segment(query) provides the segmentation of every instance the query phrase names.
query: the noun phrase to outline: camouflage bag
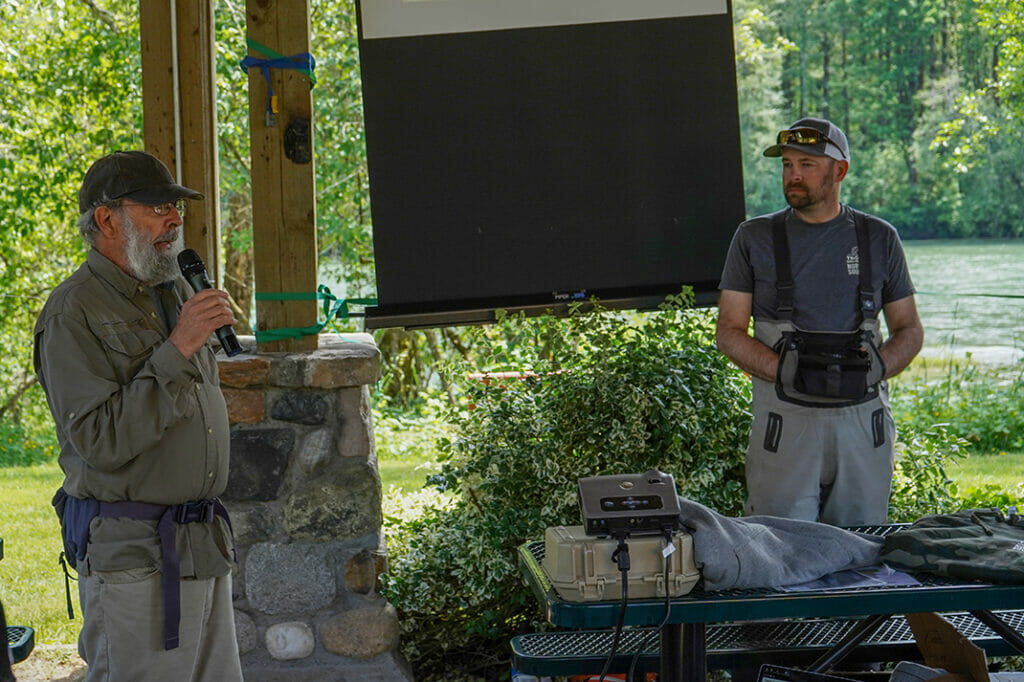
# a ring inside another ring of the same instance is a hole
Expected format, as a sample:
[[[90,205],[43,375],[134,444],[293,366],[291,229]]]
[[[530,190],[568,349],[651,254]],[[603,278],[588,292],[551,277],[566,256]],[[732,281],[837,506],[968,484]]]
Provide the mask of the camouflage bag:
[[[1013,508],[1007,517],[997,508],[962,510],[956,513],[923,517],[909,526],[885,537],[880,559],[891,567],[914,572],[926,572],[964,580],[976,580],[992,583],[1024,583],[1024,519]]]

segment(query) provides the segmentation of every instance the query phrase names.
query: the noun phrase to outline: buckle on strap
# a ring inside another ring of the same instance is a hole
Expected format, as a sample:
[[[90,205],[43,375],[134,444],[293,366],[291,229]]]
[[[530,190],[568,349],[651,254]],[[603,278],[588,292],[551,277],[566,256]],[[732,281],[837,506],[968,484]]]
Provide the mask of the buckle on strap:
[[[215,516],[215,500],[198,500],[200,501],[187,502],[176,506],[174,519],[176,523],[180,524],[193,523],[213,523]]]

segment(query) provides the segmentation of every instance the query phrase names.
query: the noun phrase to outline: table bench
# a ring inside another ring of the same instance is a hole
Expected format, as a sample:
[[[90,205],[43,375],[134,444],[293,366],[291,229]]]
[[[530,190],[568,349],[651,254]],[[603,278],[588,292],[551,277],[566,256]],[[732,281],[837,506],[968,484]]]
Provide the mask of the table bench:
[[[13,626],[9,625],[6,627],[7,633],[7,640],[10,657],[12,663],[18,663],[26,659],[34,647],[34,629],[24,626]]]
[[[814,618],[798,620],[716,624],[707,628],[707,668],[713,670],[756,667],[764,663],[801,666],[812,664],[856,630],[863,621],[849,618]],[[512,639],[512,665],[518,671],[538,676],[562,676],[600,673],[604,666],[613,640],[613,630],[576,630],[523,634]],[[851,651],[843,659],[843,663],[894,662],[904,660],[920,660],[921,656],[910,628],[903,616],[888,616]],[[638,647],[645,645],[636,667],[637,672],[658,672],[660,648],[654,628],[636,628],[623,631],[610,672],[626,672]],[[992,657],[1020,654],[996,632],[967,611],[943,614],[962,634]],[[994,615],[1018,632],[1024,633],[1024,611],[993,611]]]

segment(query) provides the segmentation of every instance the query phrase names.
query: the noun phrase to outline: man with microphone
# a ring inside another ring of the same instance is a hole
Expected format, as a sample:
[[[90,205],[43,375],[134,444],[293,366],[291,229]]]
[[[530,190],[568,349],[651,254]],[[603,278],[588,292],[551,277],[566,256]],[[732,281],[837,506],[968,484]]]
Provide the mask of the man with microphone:
[[[242,679],[233,616],[231,578],[233,543],[227,513],[217,498],[228,484],[229,430],[212,337],[235,340],[229,326],[236,322],[223,291],[189,285],[179,270],[185,200],[203,199],[200,193],[176,183],[165,165],[145,151],[124,151],[103,156],[88,169],[79,192],[79,231],[90,248],[86,262],[52,291],[35,326],[34,365],[56,425],[64,483],[53,500],[61,520],[66,557],[78,572],[83,621],[78,650],[89,667],[87,680],[225,681]]]

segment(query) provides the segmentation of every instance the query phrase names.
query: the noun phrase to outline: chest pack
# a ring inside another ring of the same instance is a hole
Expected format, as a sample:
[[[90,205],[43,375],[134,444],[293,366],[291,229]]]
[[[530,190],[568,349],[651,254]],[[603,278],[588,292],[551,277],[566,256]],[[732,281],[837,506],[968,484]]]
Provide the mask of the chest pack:
[[[794,285],[790,252],[785,222],[788,211],[777,213],[772,219],[772,233],[776,272],[776,315],[779,337],[773,347],[779,355],[779,365],[776,380],[776,393],[780,399],[803,405],[835,407],[858,404],[875,398],[886,369],[879,352],[880,329],[873,285],[870,240],[866,216],[862,212],[853,210],[858,250],[858,305],[861,321],[857,329],[847,332],[812,332],[797,328],[792,322],[794,307]]]

